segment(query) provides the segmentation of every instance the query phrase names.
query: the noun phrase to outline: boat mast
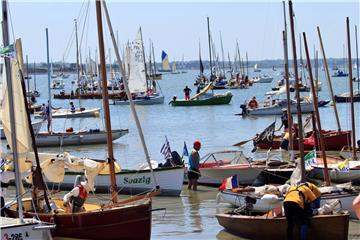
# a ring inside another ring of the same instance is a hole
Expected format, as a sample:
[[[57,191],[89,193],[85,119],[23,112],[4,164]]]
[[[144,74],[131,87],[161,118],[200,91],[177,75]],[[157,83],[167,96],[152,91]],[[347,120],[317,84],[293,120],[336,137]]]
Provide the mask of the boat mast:
[[[156,76],[156,64],[154,50],[154,46],[153,41],[151,45],[152,45],[152,53],[154,68],[154,74],[153,72],[154,76],[154,80]]]
[[[356,145],[355,126],[355,117],[354,102],[353,89],[352,70],[352,66],[351,61],[352,63],[351,52],[351,47],[350,34],[349,21],[349,17],[346,18],[347,34],[347,45],[348,55],[348,59],[349,65],[348,63],[349,75],[350,92],[351,106],[351,113],[352,133],[352,150],[353,160],[357,160],[356,151]]]
[[[105,1],[102,1],[104,9],[104,12],[106,16],[107,23],[115,52],[116,58],[120,67],[120,71],[124,81],[124,87],[130,104],[130,108],[134,118],[140,138],[145,155],[147,161],[150,169],[157,189],[161,188],[160,187],[157,182],[150,160],[150,158],[146,145],[143,133],[137,113],[135,109],[135,105],[131,96],[131,94],[128,85],[128,77],[125,72],[124,65],[122,64],[119,52],[116,41],[115,40],[112,26],[107,8],[106,3]],[[95,3],[100,3],[100,0]],[[100,19],[101,21],[101,17],[100,15]]]
[[[248,54],[246,50],[246,76],[249,76],[248,72],[249,68],[248,61]]]
[[[52,117],[52,113],[51,96],[51,87],[50,89],[51,83],[50,84],[51,79],[50,66],[49,47],[48,32],[48,28],[46,28],[46,40],[47,58],[47,71],[48,89],[48,99],[49,119],[48,121],[52,122],[51,121]],[[52,132],[52,123],[50,126],[50,132]]]
[[[332,103],[334,110],[334,112],[338,128],[338,132],[342,131],[341,130],[341,126],[338,114],[335,97],[334,96],[330,74],[324,48],[319,26],[317,26],[317,30],[320,43],[321,50],[323,59],[323,62],[325,66],[326,74],[327,79],[330,93],[332,99]]]
[[[357,29],[357,25],[355,25],[355,31],[356,47],[356,63],[357,69],[356,67],[357,73],[357,75],[358,89],[360,95],[360,85],[359,70],[360,65],[359,67],[358,49],[358,38]]]
[[[34,73],[33,71],[34,78],[34,91],[36,92],[37,91],[36,80],[36,65],[34,60],[34,66],[33,64],[34,68],[33,67],[34,71],[33,69]]]
[[[220,40],[221,44],[222,58],[222,64],[223,74],[224,78],[226,74],[225,71],[225,60],[224,53],[223,44],[221,32],[220,30]]]
[[[75,27],[76,44],[76,64],[77,78],[77,82],[79,86],[80,83],[80,78],[79,61],[79,55],[78,38],[77,23],[77,19],[74,19]],[[79,93],[80,95],[80,92]]]
[[[97,23],[98,33],[99,51],[101,71],[101,76],[103,89],[102,90],[103,103],[105,123],[106,127],[107,138],[108,156],[108,161],[110,170],[111,190],[112,199],[113,203],[117,203],[117,189],[114,163],[115,161],[113,153],[112,135],[112,131],[110,119],[110,115],[109,106],[107,84],[106,70],[106,66],[104,48],[103,32],[102,23],[101,5],[101,1],[96,1],[96,9]]]
[[[29,75],[28,60],[28,55],[26,55],[26,71],[27,87],[27,92],[29,92],[29,101],[31,97],[30,94],[31,96],[30,88]]]
[[[210,81],[212,81],[212,60],[211,45],[211,36],[210,32],[209,17],[207,17],[207,21],[208,35],[209,52],[210,62]]]
[[[293,60],[295,77],[296,87],[296,96],[298,125],[299,127],[298,131],[299,131],[299,141],[300,160],[301,178],[301,182],[305,182],[305,172],[304,153],[303,132],[303,128],[301,112],[300,94],[299,89],[299,82],[298,69],[297,62],[296,43],[295,38],[294,21],[293,17],[294,17],[292,2],[293,1],[289,0],[289,10],[290,22],[291,32],[292,42]]]
[[[306,36],[305,32],[303,32],[303,36],[307,63],[308,70],[310,81],[311,90],[313,95],[313,102],[314,110],[316,117],[317,126],[318,134],[320,142],[320,147],[322,155],[324,167],[324,174],[326,186],[330,186],[331,183],[328,171],[326,156],[325,149],[325,145],[323,137],[321,124],[319,111],[318,108],[318,97],[316,93],[312,71],[311,62],[308,48]]]
[[[141,25],[140,28],[140,36],[141,40],[142,50],[143,61],[145,74],[146,82],[147,90],[151,89],[150,88],[149,85],[150,85],[148,81],[147,74],[146,61],[145,57],[145,53],[143,39]]]
[[[292,127],[292,123],[291,104],[290,94],[289,77],[289,66],[288,53],[287,34],[286,12],[286,10],[285,1],[283,1],[284,22],[283,40],[284,48],[284,54],[285,66],[284,64],[285,70],[285,82],[286,86],[287,106],[288,121],[289,141],[289,150],[292,151],[293,149],[293,144]],[[293,154],[291,154],[291,161],[293,158]]]
[[[18,155],[16,137],[16,131],[15,116],[14,111],[10,111],[9,114],[11,126],[11,138],[12,154],[14,162],[15,180],[16,188],[16,192],[18,208],[18,212],[20,221],[22,223],[24,222],[23,217],[23,209],[21,196],[21,191],[19,186],[22,184],[20,174],[18,159]],[[4,61],[6,74],[6,83],[8,90],[8,98],[10,109],[14,109],[14,101],[13,90],[11,70],[11,63],[9,57],[4,57]],[[9,42],[8,23],[7,0],[3,0],[2,3],[2,24],[3,42],[3,46],[6,47],[10,45]]]

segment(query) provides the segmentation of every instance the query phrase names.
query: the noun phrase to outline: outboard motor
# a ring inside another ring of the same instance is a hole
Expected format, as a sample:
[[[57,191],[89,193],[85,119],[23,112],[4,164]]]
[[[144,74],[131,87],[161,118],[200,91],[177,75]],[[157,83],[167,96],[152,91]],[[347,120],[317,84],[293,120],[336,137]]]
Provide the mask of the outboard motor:
[[[241,104],[240,107],[242,109],[242,113],[240,114],[244,115],[247,115],[247,106],[245,104]]]

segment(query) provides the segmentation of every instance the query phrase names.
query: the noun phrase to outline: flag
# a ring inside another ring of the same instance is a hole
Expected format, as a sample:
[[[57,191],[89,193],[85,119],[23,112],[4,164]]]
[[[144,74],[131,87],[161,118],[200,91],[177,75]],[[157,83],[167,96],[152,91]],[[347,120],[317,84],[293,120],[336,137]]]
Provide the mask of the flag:
[[[161,152],[164,156],[165,160],[170,159],[172,158],[171,153],[170,145],[168,140],[167,137],[165,137],[166,139],[164,144],[161,149],[160,154]]]
[[[337,164],[337,170],[341,172],[348,172],[350,171],[349,166],[349,160],[347,159]]]
[[[0,56],[13,56],[15,53],[14,45],[12,44],[10,45],[9,45],[5,47],[0,48]]]
[[[219,187],[219,191],[224,191],[222,190],[229,189],[238,188],[238,182],[237,175],[234,175],[230,177],[223,180],[221,186]]]
[[[312,166],[312,165],[317,163],[316,160],[316,150],[314,149],[304,156],[305,167],[306,171],[311,171],[313,169]]]
[[[189,156],[189,155],[186,143],[184,140],[184,144],[182,156]]]
[[[273,123],[269,125],[266,129],[255,138],[254,141],[256,145],[261,143],[264,144],[270,144],[268,145],[272,146],[274,134],[275,129],[275,125],[276,121],[273,122]]]

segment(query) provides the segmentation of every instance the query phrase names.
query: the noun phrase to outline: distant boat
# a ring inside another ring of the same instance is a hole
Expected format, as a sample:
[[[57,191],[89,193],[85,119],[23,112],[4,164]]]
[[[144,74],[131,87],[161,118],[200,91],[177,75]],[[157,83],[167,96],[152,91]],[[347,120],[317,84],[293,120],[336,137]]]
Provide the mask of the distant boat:
[[[171,75],[172,74],[180,74],[180,71],[177,70],[175,62],[173,62],[172,67]]]
[[[265,74],[264,75],[260,75],[254,78],[253,81],[255,83],[271,83],[273,81],[273,77],[269,75]]]
[[[348,76],[348,72],[347,74],[346,72],[341,70],[337,70],[332,76],[333,77],[347,77]]]
[[[254,67],[254,72],[261,72],[261,70],[262,69],[258,68],[258,64],[255,64]]]
[[[157,72],[172,72],[172,69],[170,68],[168,56],[166,52],[164,51],[162,51],[161,60],[162,58],[162,68],[157,70],[159,71]]]
[[[272,68],[273,71],[277,71],[277,70],[274,65]]]

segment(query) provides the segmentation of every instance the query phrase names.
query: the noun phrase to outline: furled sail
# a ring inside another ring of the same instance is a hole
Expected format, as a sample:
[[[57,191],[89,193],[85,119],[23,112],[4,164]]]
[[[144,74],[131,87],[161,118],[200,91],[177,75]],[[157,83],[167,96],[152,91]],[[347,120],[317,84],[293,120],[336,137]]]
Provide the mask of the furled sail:
[[[27,114],[27,109],[25,105],[24,99],[24,95],[21,80],[22,82],[23,66],[22,47],[20,38],[15,43],[15,53],[14,57],[11,57],[11,79],[13,87],[13,95],[14,109],[10,109],[9,102],[9,92],[7,87],[6,78],[6,71],[3,71],[3,87],[2,96],[3,94],[1,116],[2,124],[7,141],[11,148],[12,137],[11,133],[10,120],[10,110],[14,112],[15,117],[16,135],[17,148],[19,156],[19,166],[21,173],[27,170],[31,167],[31,163],[26,163],[26,159],[27,155],[32,149],[31,139],[29,130],[30,128],[28,121]]]
[[[140,29],[139,30],[135,39],[131,44],[130,48],[129,49],[129,66],[130,70],[129,79],[129,88],[131,93],[136,93],[145,92],[147,91],[146,80],[145,65],[144,58],[144,54],[142,46],[142,41]]]

